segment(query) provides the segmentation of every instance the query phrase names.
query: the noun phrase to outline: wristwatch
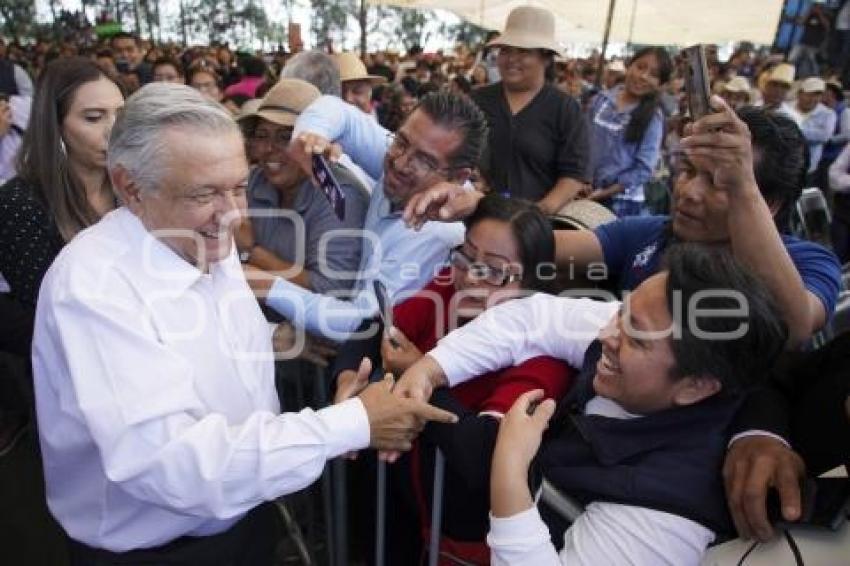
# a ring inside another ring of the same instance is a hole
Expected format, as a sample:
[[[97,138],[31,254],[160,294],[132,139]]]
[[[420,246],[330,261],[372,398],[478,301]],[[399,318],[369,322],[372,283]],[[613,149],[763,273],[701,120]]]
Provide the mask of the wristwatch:
[[[244,251],[240,251],[238,255],[240,263],[244,264],[249,262],[252,256],[254,249],[260,244],[254,243],[251,247]]]

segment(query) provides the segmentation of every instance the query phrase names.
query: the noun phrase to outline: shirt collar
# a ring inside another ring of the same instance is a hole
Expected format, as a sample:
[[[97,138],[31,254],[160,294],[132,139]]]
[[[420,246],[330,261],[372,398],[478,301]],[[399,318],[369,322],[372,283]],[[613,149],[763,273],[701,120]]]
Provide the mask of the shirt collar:
[[[260,168],[256,166],[251,175],[249,182],[251,189],[251,199],[271,206],[276,208],[280,206],[280,193],[267,179]],[[301,214],[305,213],[309,206],[310,202],[310,196],[308,191],[312,189],[309,179],[305,179],[299,184],[293,206],[293,210]]]
[[[375,189],[373,198],[377,200],[375,204],[378,218],[393,218],[400,217],[402,213],[402,210],[393,211],[391,202],[384,192],[384,181],[382,177],[378,185]]]
[[[132,261],[141,262],[135,266],[135,274],[148,280],[150,287],[159,290],[169,290],[178,294],[186,291],[207,275],[180,256],[168,246],[148,231],[139,218],[124,206],[109,214],[117,215],[128,243],[139,251],[132,255]],[[231,246],[230,256],[224,260],[211,265],[208,277],[215,279],[225,276],[234,277],[233,264],[240,265],[236,256],[235,246]]]

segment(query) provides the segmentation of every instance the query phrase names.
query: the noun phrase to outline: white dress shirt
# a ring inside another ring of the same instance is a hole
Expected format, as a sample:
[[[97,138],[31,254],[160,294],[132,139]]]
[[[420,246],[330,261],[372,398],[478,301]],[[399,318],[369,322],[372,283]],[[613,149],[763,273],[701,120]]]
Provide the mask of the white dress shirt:
[[[491,550],[491,563],[495,565],[524,565],[545,566],[562,564],[596,566],[601,564],[647,566],[663,565],[682,566],[699,564],[707,546],[714,538],[714,533],[700,524],[680,516],[642,507],[609,503],[591,503],[564,534],[565,546],[558,554],[549,539],[549,532],[535,507],[506,518],[491,517],[491,529],[487,539]],[[582,367],[586,349],[619,308],[620,303],[553,297],[542,293],[527,298],[510,301],[489,309],[459,329],[449,334],[429,353],[443,369],[452,386],[490,371],[518,364],[533,357],[544,355],[562,359],[575,367]],[[596,396],[587,403],[584,413],[602,415],[612,418],[640,418],[627,412],[614,401]]]
[[[121,207],[79,235],[64,248],[44,278],[37,307],[32,363],[49,509],[71,537],[90,546],[116,551],[157,546],[184,535],[201,536],[224,531],[260,502],[306,487],[319,476],[327,459],[369,445],[369,424],[363,405],[357,398],[322,410],[280,415],[275,386],[269,327],[246,284],[235,253],[203,274],[150,234],[134,214]]]

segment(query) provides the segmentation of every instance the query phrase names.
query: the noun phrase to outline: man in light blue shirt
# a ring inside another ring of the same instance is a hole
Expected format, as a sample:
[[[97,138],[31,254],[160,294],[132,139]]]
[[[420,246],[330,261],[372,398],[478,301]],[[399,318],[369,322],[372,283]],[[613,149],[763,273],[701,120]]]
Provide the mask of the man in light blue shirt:
[[[379,279],[385,286],[390,300],[395,303],[412,295],[434,277],[447,259],[451,249],[463,242],[464,228],[461,223],[430,223],[418,232],[408,227],[402,218],[404,207],[412,196],[442,182],[464,184],[478,163],[486,134],[486,121],[479,109],[467,98],[447,93],[434,93],[423,99],[393,136],[368,116],[335,97],[323,96],[308,107],[297,120],[292,152],[306,154],[323,152],[333,141],[372,177],[379,179],[372,192],[363,233],[363,249],[355,292],[351,300],[341,300],[336,296],[315,294],[280,278],[264,283],[254,282],[255,291],[269,291],[265,303],[308,332],[337,341],[344,341],[364,321],[378,313],[372,282]]]
[[[802,80],[796,101],[784,104],[781,111],[796,121],[803,133],[809,146],[810,158],[808,173],[813,173],[818,167],[825,143],[830,140],[834,133],[837,118],[836,113],[821,102],[826,86],[825,80],[815,77]]]

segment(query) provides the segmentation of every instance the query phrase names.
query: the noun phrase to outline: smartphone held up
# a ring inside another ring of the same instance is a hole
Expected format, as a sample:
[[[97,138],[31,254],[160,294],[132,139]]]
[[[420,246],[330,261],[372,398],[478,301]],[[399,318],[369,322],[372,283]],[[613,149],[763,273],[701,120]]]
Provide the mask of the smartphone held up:
[[[700,44],[683,49],[687,67],[685,81],[689,115],[692,122],[698,120],[711,112],[710,99],[711,94],[705,46]]]

